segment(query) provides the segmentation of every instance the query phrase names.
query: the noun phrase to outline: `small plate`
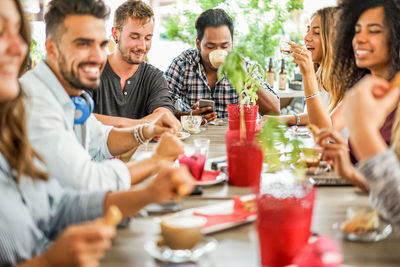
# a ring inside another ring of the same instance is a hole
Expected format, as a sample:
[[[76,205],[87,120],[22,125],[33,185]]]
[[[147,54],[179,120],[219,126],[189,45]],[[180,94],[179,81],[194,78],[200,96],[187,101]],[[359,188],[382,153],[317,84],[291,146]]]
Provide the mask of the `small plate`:
[[[217,119],[215,120],[208,123],[208,124],[216,126],[222,126],[227,124],[227,121],[222,119]]]
[[[378,228],[374,230],[366,232],[367,233],[348,233],[341,230],[343,225],[343,223],[339,226],[344,238],[345,238],[350,241],[363,242],[376,242],[380,241],[384,239],[391,234],[392,230],[392,229],[391,225],[387,223],[380,220]]]
[[[220,173],[216,178],[215,180],[207,181],[202,181],[200,180],[195,182],[196,185],[202,186],[206,186],[218,184],[223,182],[227,180],[227,176],[224,172],[220,172]]]
[[[181,131],[177,133],[181,135],[177,138],[182,141],[188,138],[189,136],[190,138],[190,133],[182,131]]]
[[[144,244],[144,248],[152,257],[164,262],[180,263],[187,262],[196,262],[200,257],[209,252],[215,249],[218,243],[214,238],[208,237],[204,237],[193,249],[189,250],[173,250],[166,246],[159,246],[158,241],[162,237],[158,237],[158,239],[150,240]]]

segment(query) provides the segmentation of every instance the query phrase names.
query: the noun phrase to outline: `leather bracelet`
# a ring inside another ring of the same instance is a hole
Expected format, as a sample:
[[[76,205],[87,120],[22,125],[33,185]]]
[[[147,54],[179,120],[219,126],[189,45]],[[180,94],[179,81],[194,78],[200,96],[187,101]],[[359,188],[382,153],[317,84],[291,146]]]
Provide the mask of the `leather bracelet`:
[[[298,114],[294,114],[296,121],[296,126],[299,126],[300,124],[300,116]]]
[[[312,94],[308,96],[305,96],[305,99],[306,101],[320,95],[320,94],[319,90],[317,93]]]

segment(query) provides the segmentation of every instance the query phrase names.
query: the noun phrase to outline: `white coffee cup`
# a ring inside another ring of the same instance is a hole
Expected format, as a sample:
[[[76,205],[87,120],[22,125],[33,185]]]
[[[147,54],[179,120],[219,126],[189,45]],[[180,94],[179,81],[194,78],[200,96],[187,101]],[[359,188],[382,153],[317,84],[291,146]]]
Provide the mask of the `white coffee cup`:
[[[207,120],[201,116],[197,115],[189,116],[191,115],[183,115],[185,116],[181,116],[181,122],[183,129],[192,134],[195,133],[199,132],[202,122],[204,122],[205,127],[207,124]]]

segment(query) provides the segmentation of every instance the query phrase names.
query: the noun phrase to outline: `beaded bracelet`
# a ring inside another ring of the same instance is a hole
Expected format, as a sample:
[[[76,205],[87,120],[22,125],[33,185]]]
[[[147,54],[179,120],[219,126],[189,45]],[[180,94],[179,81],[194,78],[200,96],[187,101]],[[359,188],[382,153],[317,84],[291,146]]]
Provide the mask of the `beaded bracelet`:
[[[317,93],[312,94],[308,96],[305,96],[305,99],[306,101],[320,95],[320,94],[319,90]]]
[[[296,119],[296,126],[299,126],[300,124],[300,116],[298,114],[294,114],[294,115]]]
[[[134,137],[137,142],[141,145],[147,143],[148,141],[148,139],[146,139],[143,133],[143,128],[146,126],[148,126],[148,124],[141,124],[134,127]]]

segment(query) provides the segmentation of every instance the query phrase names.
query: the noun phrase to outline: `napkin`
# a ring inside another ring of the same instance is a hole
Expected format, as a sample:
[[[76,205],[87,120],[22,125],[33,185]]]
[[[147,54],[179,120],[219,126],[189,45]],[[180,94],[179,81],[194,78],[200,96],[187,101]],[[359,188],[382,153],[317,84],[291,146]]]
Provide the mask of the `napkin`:
[[[206,218],[207,222],[204,228],[224,223],[230,223],[242,221],[246,219],[251,215],[255,214],[255,210],[254,212],[250,212],[245,209],[243,205],[243,203],[239,198],[235,197],[236,198],[233,198],[234,203],[233,212],[230,214],[214,214],[212,215],[195,212],[194,215],[198,216],[202,216]]]
[[[215,181],[217,176],[220,174],[220,171],[215,171],[203,170],[203,171],[200,181]]]

